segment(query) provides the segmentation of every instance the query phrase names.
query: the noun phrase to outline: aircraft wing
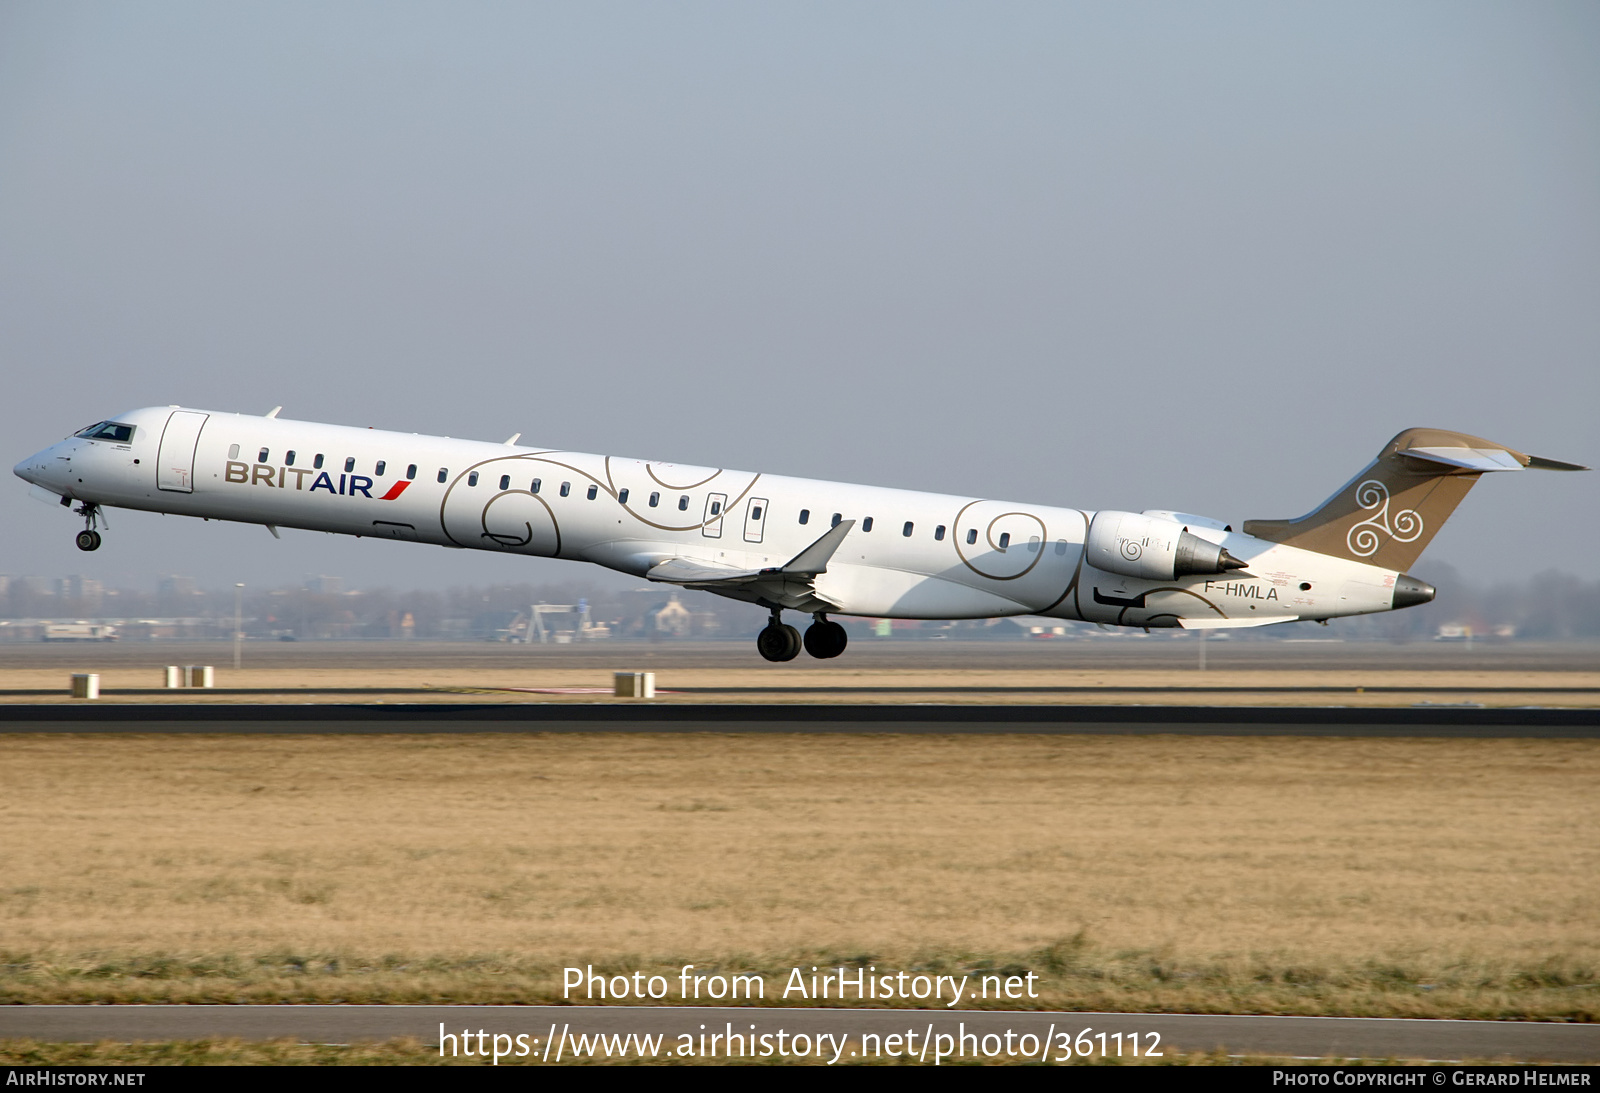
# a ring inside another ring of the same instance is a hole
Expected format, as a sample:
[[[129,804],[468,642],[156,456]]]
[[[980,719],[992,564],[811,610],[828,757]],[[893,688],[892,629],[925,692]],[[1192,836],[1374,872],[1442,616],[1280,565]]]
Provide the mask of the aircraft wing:
[[[734,583],[746,583],[758,579],[763,571],[757,570],[742,570],[681,558],[674,558],[662,562],[651,568],[646,575],[649,580],[686,585],[713,584],[721,582]]]
[[[854,525],[855,520],[846,520],[833,527],[783,566],[754,570],[742,570],[688,558],[672,558],[658,564],[645,573],[648,579],[693,589],[710,591],[751,602],[774,604],[799,610],[818,611],[835,610],[838,606],[816,594],[814,579],[827,571],[827,564]]]

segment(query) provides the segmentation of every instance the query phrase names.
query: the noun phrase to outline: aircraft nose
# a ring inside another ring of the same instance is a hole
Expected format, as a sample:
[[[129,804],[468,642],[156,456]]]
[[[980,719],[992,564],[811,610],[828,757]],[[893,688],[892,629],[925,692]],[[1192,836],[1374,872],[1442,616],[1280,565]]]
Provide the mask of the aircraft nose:
[[[56,445],[35,453],[13,467],[13,474],[35,486],[48,486],[52,471],[60,461],[58,449],[61,445]]]
[[[38,474],[41,464],[41,453],[31,456],[14,466],[13,471],[14,475],[32,484],[38,484]]]

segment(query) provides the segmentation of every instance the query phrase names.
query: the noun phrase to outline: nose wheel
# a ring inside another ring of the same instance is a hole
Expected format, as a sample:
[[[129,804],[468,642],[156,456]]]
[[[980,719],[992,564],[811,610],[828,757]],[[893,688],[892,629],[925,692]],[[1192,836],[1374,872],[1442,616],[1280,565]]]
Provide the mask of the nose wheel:
[[[75,540],[76,546],[82,551],[93,551],[98,549],[102,542],[102,535],[95,529],[99,519],[98,506],[91,503],[86,502],[76,512],[85,518],[86,527],[76,535]]]
[[[771,662],[784,662],[792,660],[798,655],[802,646],[801,636],[795,628],[782,623],[779,611],[773,609],[770,623],[757,635],[757,649],[762,657]]]
[[[848,643],[847,631],[840,624],[826,619],[823,615],[817,614],[813,625],[806,630],[804,637],[804,647],[811,656],[820,659],[829,659],[837,657],[843,653]]]

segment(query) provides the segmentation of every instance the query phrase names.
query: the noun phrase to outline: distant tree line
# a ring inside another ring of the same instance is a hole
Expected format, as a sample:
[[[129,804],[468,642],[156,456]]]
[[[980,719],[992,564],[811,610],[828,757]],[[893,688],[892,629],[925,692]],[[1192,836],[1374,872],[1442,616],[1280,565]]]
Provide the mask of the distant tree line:
[[[592,621],[606,624],[615,637],[659,637],[652,623],[657,613],[675,593],[695,618],[690,637],[748,637],[763,625],[767,614],[759,608],[698,592],[680,592],[660,584],[618,590],[581,581],[542,585],[515,583],[451,588],[445,591],[373,589],[343,591],[340,581],[321,577],[303,586],[243,591],[245,630],[253,638],[388,638],[492,640],[533,604],[587,604]],[[1328,636],[1403,641],[1434,639],[1443,627],[1469,628],[1474,637],[1508,636],[1528,640],[1600,638],[1600,582],[1550,570],[1518,580],[1489,584],[1470,581],[1446,563],[1426,566],[1425,576],[1439,591],[1433,603],[1402,611],[1331,621]],[[186,578],[165,578],[155,591],[107,589],[85,578],[0,578],[0,618],[146,618],[210,620],[231,630],[236,591],[230,586],[205,590]],[[1240,633],[1237,637],[1264,640],[1305,635],[1310,623]],[[982,627],[982,623],[962,623],[948,633],[952,638]]]

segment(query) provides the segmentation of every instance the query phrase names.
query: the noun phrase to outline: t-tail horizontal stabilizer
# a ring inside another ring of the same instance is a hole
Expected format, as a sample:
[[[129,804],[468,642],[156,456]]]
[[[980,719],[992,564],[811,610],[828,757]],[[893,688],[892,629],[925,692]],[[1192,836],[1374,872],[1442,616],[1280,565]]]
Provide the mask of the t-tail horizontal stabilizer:
[[[1583,466],[1529,455],[1485,439],[1443,430],[1413,427],[1392,438],[1371,464],[1313,512],[1294,520],[1253,520],[1243,523],[1243,532],[1258,538],[1402,572],[1408,570],[1482,473],[1529,469],[1588,470]]]

